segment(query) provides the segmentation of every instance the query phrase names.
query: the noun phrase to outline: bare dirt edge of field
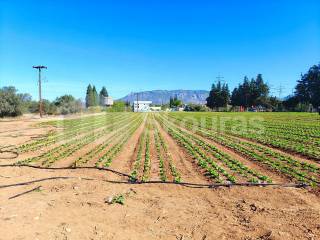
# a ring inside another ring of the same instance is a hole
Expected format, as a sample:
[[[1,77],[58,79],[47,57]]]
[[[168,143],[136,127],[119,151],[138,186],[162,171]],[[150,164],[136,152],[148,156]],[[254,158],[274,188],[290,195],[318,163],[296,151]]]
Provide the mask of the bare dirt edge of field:
[[[116,178],[114,174],[100,171],[88,170],[69,170],[57,171],[39,170],[21,167],[13,169],[2,169],[2,173],[9,177],[16,174],[16,177],[6,178],[1,181],[1,185],[9,184],[51,177],[58,177],[67,176],[76,178],[67,180],[52,180],[21,186],[0,189],[0,220],[2,228],[2,233],[0,239],[91,239],[246,239],[256,239],[260,237],[269,235],[274,239],[306,239],[320,235],[319,213],[320,205],[319,198],[302,189],[267,187],[241,187],[210,189],[197,189],[171,185],[156,184],[137,185],[108,183],[103,180]],[[125,195],[125,205],[114,204],[110,205],[104,202],[110,197],[120,193]],[[40,191],[32,192],[10,200],[8,198],[29,190],[41,185]],[[98,180],[86,181],[83,177],[94,178]],[[18,227],[20,231],[12,231]]]

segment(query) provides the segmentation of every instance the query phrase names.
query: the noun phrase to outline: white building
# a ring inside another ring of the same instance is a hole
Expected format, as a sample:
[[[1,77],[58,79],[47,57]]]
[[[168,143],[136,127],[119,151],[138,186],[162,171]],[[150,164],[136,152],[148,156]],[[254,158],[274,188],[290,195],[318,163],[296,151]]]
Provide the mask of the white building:
[[[134,101],[133,104],[133,108],[134,112],[149,112],[150,110],[150,106],[152,103],[152,101]]]
[[[111,97],[101,97],[101,103],[105,106],[112,106],[114,102],[113,103],[113,98]]]

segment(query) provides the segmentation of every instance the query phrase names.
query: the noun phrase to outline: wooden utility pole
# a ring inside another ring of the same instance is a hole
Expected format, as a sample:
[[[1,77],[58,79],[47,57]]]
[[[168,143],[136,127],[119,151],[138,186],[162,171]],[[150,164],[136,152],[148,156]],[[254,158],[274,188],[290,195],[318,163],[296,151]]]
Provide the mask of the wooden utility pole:
[[[139,92],[136,93],[137,101],[137,112],[139,112]]]
[[[45,66],[33,66],[33,68],[38,69],[39,75],[38,83],[39,89],[39,112],[41,119],[43,115],[43,109],[42,96],[41,81],[41,70],[43,69],[47,69],[47,67]]]

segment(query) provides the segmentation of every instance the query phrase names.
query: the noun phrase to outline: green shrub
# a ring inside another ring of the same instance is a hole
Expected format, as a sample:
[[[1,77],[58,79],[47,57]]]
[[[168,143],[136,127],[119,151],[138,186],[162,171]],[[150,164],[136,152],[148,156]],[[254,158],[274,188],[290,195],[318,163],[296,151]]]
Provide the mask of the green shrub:
[[[21,115],[22,115],[22,102],[20,98],[17,94],[17,90],[13,87],[3,87],[0,91],[0,117],[15,117]]]

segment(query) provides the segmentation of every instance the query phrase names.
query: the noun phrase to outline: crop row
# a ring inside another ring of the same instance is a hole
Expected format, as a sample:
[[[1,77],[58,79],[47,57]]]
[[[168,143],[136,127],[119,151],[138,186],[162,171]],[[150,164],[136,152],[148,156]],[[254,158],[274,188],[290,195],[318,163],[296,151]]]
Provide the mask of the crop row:
[[[162,167],[165,174],[165,170],[164,161],[167,161],[169,166],[170,172],[173,178],[174,182],[181,182],[181,175],[175,166],[173,161],[172,156],[169,151],[168,146],[160,132],[157,126],[155,126],[155,133],[154,131],[155,137],[155,142],[159,153],[157,154],[161,156],[160,167],[160,176]],[[165,160],[164,160],[162,155],[161,154],[161,150],[164,152]]]
[[[145,157],[143,167],[143,173],[142,180],[143,182],[147,181],[150,177],[151,162],[150,153],[150,134],[149,130],[147,130],[145,138]]]
[[[127,130],[124,135],[121,136],[119,141],[112,146],[103,156],[99,158],[95,165],[98,167],[101,166],[108,167],[111,165],[112,161],[121,151],[132,135],[137,129],[141,124],[142,121],[140,117],[136,123],[131,123],[131,125]]]
[[[112,115],[108,115],[107,114],[108,118],[97,118],[99,119],[94,118],[94,121],[90,122],[83,122],[83,124],[69,127],[67,128],[63,128],[62,132],[51,132],[44,138],[24,144],[19,147],[19,151],[22,152],[28,152],[33,151],[41,147],[45,147],[57,143],[61,141],[69,140],[76,137],[99,128],[110,126],[116,122],[118,121],[125,120],[125,117],[121,115],[120,116]]]
[[[145,131],[144,131],[139,138],[138,142],[137,151],[137,155],[134,163],[133,170],[130,175],[130,179],[132,182],[136,182],[138,179],[139,170],[141,166],[142,159],[142,155],[145,143]]]
[[[307,183],[313,185],[319,183],[318,179],[309,173],[320,170],[316,166],[311,164],[298,162],[298,161],[291,158],[275,152],[270,149],[266,151],[266,147],[256,145],[252,143],[244,143],[229,136],[224,136],[222,133],[209,131],[200,127],[201,126],[195,126],[190,124],[186,124],[186,127],[197,131],[195,133],[200,135],[211,140],[229,148],[242,155],[250,159],[261,163],[267,166],[272,169],[282,173],[300,182]],[[260,152],[256,152],[255,149],[260,150]],[[250,145],[250,147],[247,146]]]
[[[159,171],[160,179],[165,182],[167,179],[166,173],[166,169],[163,156],[161,150],[161,145],[159,139],[158,131],[156,129],[154,132],[154,139],[157,152],[157,156],[159,163]]]
[[[86,145],[90,143],[95,141],[97,139],[114,130],[123,126],[123,122],[118,122],[117,124],[110,126],[108,126],[105,128],[96,132],[91,132],[84,136],[80,138],[71,140],[72,141],[67,142],[47,151],[39,156],[32,157],[19,162],[17,163],[20,164],[28,164],[34,162],[36,162],[42,160],[42,165],[49,166],[50,166],[56,161],[62,158],[65,158],[71,155]],[[130,125],[130,122],[127,122],[126,125]]]
[[[74,162],[74,166],[80,166],[85,164],[90,160],[104,153],[108,147],[108,146],[117,141],[117,140],[122,138],[124,134],[128,132],[127,125],[124,126],[126,127],[123,127],[117,130],[105,140],[89,151],[84,155],[80,157]]]
[[[271,118],[263,117],[259,123],[262,127],[263,133],[259,132],[254,121],[250,122],[250,115],[246,116],[246,118],[241,118],[241,121],[236,115],[233,119],[231,115],[219,115],[215,119],[214,115],[203,114],[169,114],[170,118],[174,118],[178,121],[184,120],[187,118],[192,118],[192,122],[197,121],[199,125],[202,120],[202,127],[205,127],[209,130],[216,131],[220,131],[221,124],[216,124],[223,120],[224,127],[223,131],[228,134],[248,139],[267,145],[288,151],[294,152],[320,161],[320,124],[315,122],[300,124],[299,128],[297,127],[298,123],[296,122],[292,122],[286,123],[272,120]],[[234,131],[238,128],[239,131]]]
[[[167,126],[170,126],[171,129],[173,129],[187,139],[192,143],[195,149],[199,148],[206,154],[212,156],[214,162],[218,162],[230,170],[234,173],[232,175],[224,173],[225,177],[230,181],[236,181],[234,176],[238,175],[246,179],[250,182],[273,182],[270,178],[262,174],[255,170],[251,169],[245,165],[241,162],[233,158],[213,145],[204,141],[195,135],[187,132],[173,125],[172,123],[166,122]],[[164,121],[164,119],[161,120]]]
[[[198,165],[205,170],[207,174],[217,182],[222,182],[224,178],[225,179],[231,182],[236,182],[236,178],[219,165],[210,157],[199,147],[194,144],[191,140],[181,134],[176,130],[168,125],[165,125],[165,123],[158,119],[157,119],[161,125],[167,129],[168,133],[177,141],[180,146],[184,147],[194,160],[196,160]]]

